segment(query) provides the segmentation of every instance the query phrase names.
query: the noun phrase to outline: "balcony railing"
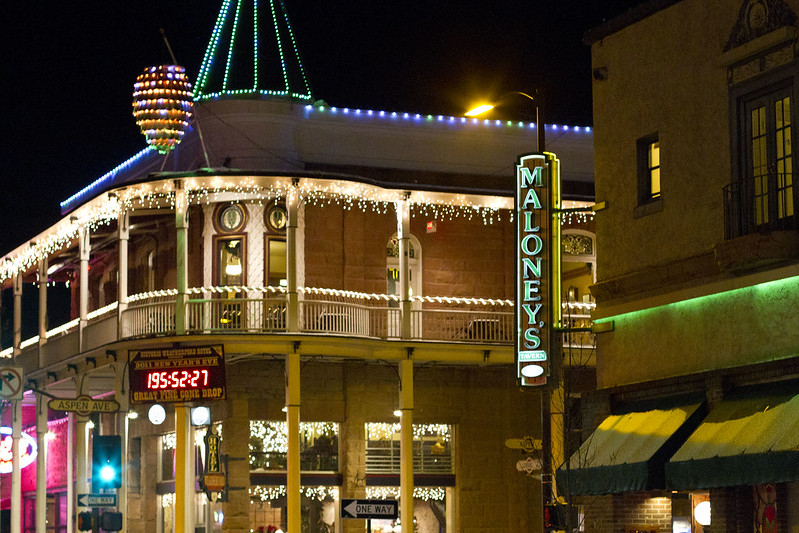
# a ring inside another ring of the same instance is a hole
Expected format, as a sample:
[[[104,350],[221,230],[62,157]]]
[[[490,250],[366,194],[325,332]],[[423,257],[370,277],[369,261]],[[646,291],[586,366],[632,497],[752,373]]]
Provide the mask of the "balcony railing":
[[[513,345],[514,314],[512,302],[506,300],[442,297],[416,297],[411,302],[409,338],[414,340]],[[298,333],[331,335],[383,339],[401,339],[402,319],[399,303],[393,295],[372,295],[327,289],[304,289],[298,308]],[[186,307],[186,331],[190,334],[241,333],[288,333],[286,294],[271,288],[225,288],[224,292],[211,289],[190,289]],[[127,307],[122,311],[119,338],[139,338],[175,334],[177,291],[169,290],[130,296]],[[113,303],[89,314],[84,337],[89,347],[117,340],[116,321],[117,304]],[[62,347],[71,353],[79,350],[77,332],[80,320],[76,319],[47,331],[48,358],[57,356]],[[593,303],[570,303],[564,307],[564,326],[569,327],[590,327],[590,313]],[[566,345],[594,348],[593,333],[582,331],[563,338]],[[35,349],[39,341],[38,336],[22,341],[22,350]],[[247,298],[208,298],[214,294],[235,292]],[[10,357],[12,348],[0,351],[0,357]],[[572,318],[570,312],[579,313]]]
[[[729,239],[763,231],[797,229],[796,200],[796,190],[793,186],[794,177],[792,173],[770,173],[765,175],[730,183],[723,188],[724,206],[725,238]]]
[[[366,449],[366,473],[371,474],[399,474],[401,466],[400,448],[398,442],[390,442],[388,443],[368,443]],[[419,442],[414,442],[413,451],[413,469],[415,473],[428,474],[451,474],[453,470],[453,459],[450,450],[441,454],[432,454],[421,446]],[[381,446],[378,444],[386,444]]]
[[[325,289],[306,289],[298,303],[298,332],[386,339],[401,338],[401,313],[396,297],[388,295],[370,295]],[[411,338],[418,340],[512,344],[513,308],[510,301],[466,298],[416,298],[411,305]],[[259,288],[243,288],[237,292],[242,298],[207,298],[218,290],[191,289],[189,294],[205,297],[188,299],[186,305],[186,333],[279,333],[288,331],[286,294]],[[123,313],[122,324],[122,336],[126,338],[170,334],[175,332],[175,316],[176,296],[174,291],[166,291],[150,297],[133,297]]]

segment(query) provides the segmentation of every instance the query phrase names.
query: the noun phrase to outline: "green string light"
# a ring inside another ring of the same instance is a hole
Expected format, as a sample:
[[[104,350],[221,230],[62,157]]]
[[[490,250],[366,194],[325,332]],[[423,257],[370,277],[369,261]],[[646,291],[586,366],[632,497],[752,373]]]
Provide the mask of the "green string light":
[[[230,42],[222,86],[223,90],[227,89],[227,84],[229,75],[230,67],[233,56],[234,44],[237,31],[241,4],[242,0],[238,0],[234,17],[233,28],[231,34]]]
[[[231,25],[226,24],[230,19],[232,0],[225,0],[217,19],[200,70],[196,87],[195,101],[228,97],[277,97],[308,101],[312,101],[312,96],[293,32],[285,6],[280,0],[270,0],[269,5],[274,28],[274,35],[282,71],[282,83],[274,79],[272,83],[279,83],[280,87],[267,89],[261,84],[269,81],[262,79],[260,71],[260,38],[262,30],[260,23],[258,0],[253,0],[253,76],[252,85],[248,88],[234,88],[230,72],[237,58],[234,51],[237,34],[240,24],[245,16],[242,11],[243,0],[238,0]],[[227,27],[230,27],[229,47],[227,51],[221,87],[215,91],[211,89],[211,73],[221,52],[220,44]],[[295,63],[299,72],[292,77],[289,66]],[[280,12],[276,3],[279,2]]]
[[[195,101],[204,88],[208,78],[208,74],[213,63],[213,59],[216,54],[222,30],[223,24],[226,19],[231,2],[230,0],[225,0],[221,8],[214,26],[201,66],[197,84],[196,85],[197,93],[195,96]]]
[[[257,0],[254,0],[254,7],[253,44],[254,48],[253,63],[253,82],[252,91],[256,91],[258,87],[259,65],[259,50],[258,29],[259,25],[258,18],[258,4]]]

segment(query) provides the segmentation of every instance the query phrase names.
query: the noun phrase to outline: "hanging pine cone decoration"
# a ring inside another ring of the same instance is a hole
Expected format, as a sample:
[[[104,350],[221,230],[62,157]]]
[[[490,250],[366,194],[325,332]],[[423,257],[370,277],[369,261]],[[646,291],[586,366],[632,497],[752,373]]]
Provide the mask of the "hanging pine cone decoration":
[[[183,67],[175,65],[163,65],[147,68],[137,77],[133,94],[133,114],[150,147],[165,155],[179,144],[189,125],[193,109],[193,98],[192,87]]]

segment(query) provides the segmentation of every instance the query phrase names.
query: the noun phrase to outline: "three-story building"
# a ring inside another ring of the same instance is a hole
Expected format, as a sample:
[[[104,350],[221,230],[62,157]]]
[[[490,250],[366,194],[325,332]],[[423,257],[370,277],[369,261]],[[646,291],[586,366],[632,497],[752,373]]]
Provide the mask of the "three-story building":
[[[12,405],[24,434],[32,436],[20,478],[2,482],[6,505],[27,530],[43,522],[61,532],[88,501],[75,496],[90,493],[92,435],[120,434],[125,476],[117,495],[127,531],[261,531],[273,527],[291,531],[363,531],[365,521],[339,518],[342,498],[399,499],[402,522],[414,521],[417,532],[537,529],[542,524],[540,481],[516,471],[520,453],[505,446],[505,440],[542,433],[540,395],[517,388],[513,347],[514,262],[513,181],[517,156],[537,150],[535,124],[331,107],[311,97],[287,18],[274,26],[282,67],[275,81],[259,55],[230,49],[236,26],[229,2],[225,1],[194,88],[194,116],[179,146],[163,154],[146,148],[61,203],[63,218],[39,235],[28,236],[0,262],[0,279],[13,294],[14,340],[3,354],[24,375],[24,401]],[[548,125],[548,146],[563,162],[565,208],[585,206],[592,200],[591,129]],[[591,216],[574,213],[563,216],[570,314],[574,320],[587,317],[595,251]],[[371,531],[397,531],[397,519],[372,522]],[[36,331],[29,335],[23,315],[33,309]],[[108,412],[93,399],[119,403],[119,412]],[[210,419],[192,419],[197,407],[210,407]]]
[[[792,143],[798,75],[796,49],[798,3],[791,0],[666,1],[648,1],[585,35],[592,49],[597,201],[607,203],[596,219],[599,255],[597,282],[591,290],[597,301],[597,392],[591,395],[586,423],[597,428],[560,472],[564,487],[583,504],[585,531],[789,531],[797,527],[797,413],[799,340],[794,313],[799,296],[799,257]]]

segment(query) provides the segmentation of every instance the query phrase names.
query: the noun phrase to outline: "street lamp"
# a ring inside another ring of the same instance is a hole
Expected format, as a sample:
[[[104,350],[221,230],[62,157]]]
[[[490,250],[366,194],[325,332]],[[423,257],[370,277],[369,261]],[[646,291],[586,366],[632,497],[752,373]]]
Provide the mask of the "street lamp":
[[[537,145],[539,153],[545,151],[545,134],[544,111],[544,100],[539,90],[535,90],[533,96],[523,92],[517,91],[508,92],[502,95],[493,103],[484,103],[466,112],[464,116],[471,117],[485,113],[497,106],[508,97],[515,95],[522,96],[534,102],[536,115],[535,120],[537,136]]]

